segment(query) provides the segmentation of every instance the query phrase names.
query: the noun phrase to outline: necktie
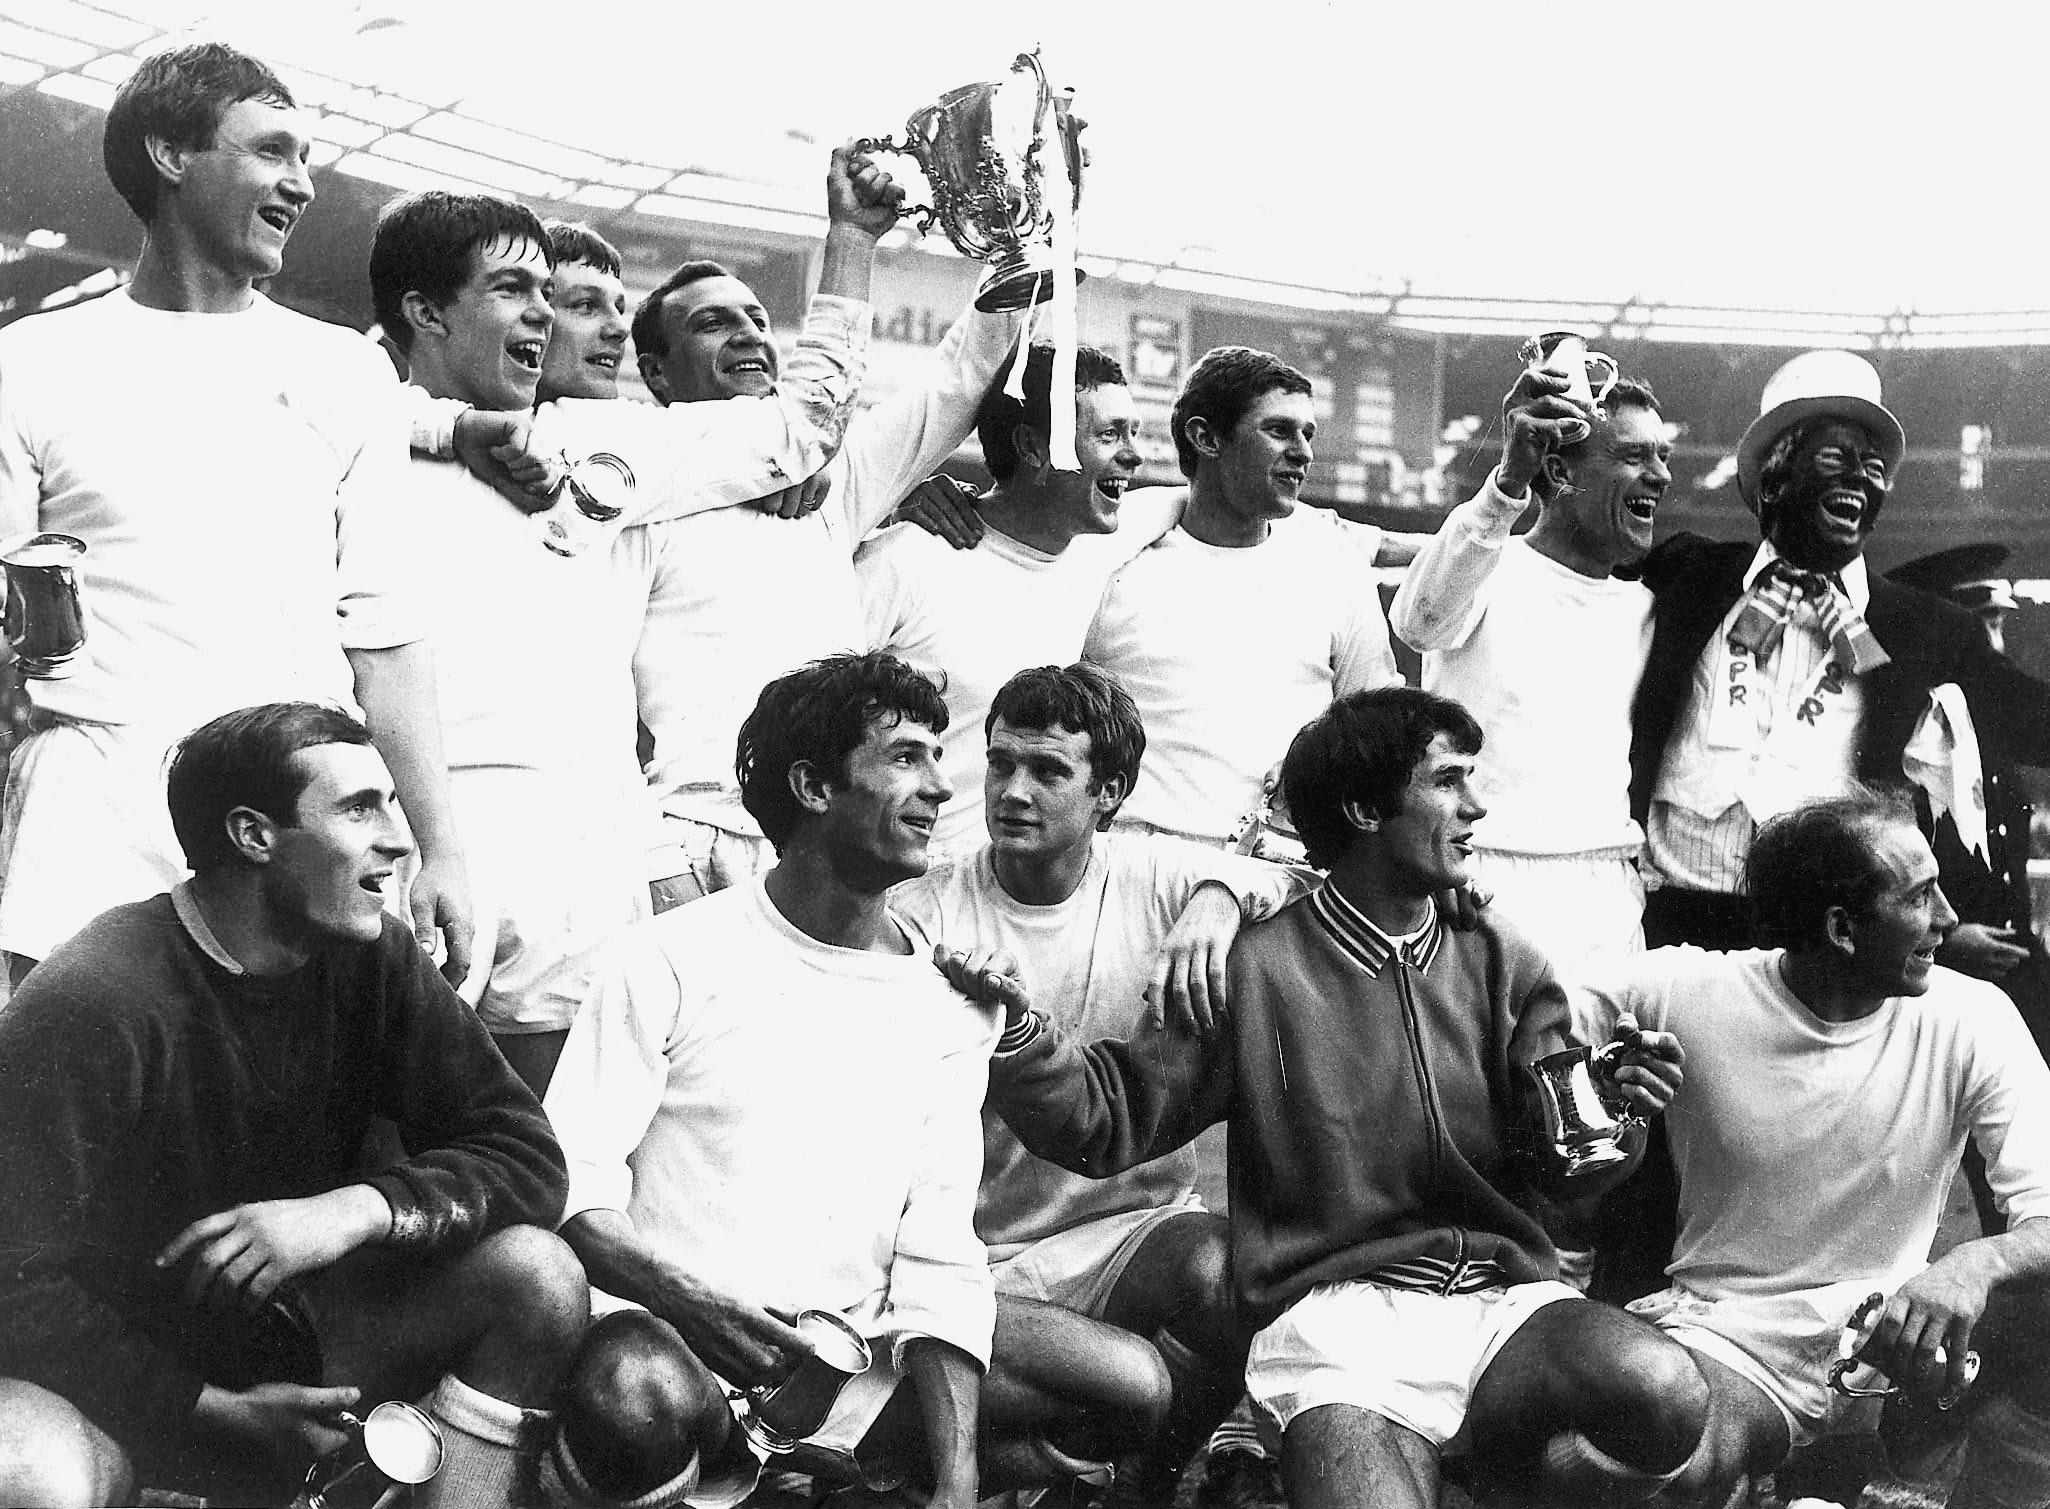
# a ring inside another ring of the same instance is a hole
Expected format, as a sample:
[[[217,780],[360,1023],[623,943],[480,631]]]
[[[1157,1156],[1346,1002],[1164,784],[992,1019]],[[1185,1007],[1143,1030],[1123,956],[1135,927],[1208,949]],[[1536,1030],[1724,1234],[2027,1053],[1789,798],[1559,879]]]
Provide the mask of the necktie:
[[[1890,658],[1851,601],[1831,579],[1819,573],[1799,570],[1777,559],[1760,572],[1728,638],[1732,646],[1750,651],[1763,665],[1778,647],[1795,606],[1804,599],[1814,605],[1822,630],[1833,646],[1837,663],[1850,674],[1862,674],[1889,663]]]

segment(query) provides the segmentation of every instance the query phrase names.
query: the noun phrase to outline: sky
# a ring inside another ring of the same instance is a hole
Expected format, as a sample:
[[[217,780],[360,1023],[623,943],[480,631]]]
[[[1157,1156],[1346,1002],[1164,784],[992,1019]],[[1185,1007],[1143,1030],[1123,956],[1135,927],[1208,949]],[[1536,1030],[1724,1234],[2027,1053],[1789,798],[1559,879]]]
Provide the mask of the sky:
[[[348,72],[562,140],[671,166],[732,167],[800,189],[818,180],[824,145],[901,130],[906,115],[953,86],[1001,76],[1018,50],[1038,45],[1055,84],[1073,86],[1091,151],[1080,229],[1083,251],[1353,291],[1409,286],[1419,292],[1860,312],[2050,308],[2043,268],[2045,124],[2037,70],[2050,42],[2050,6],[1730,0],[1714,5],[1475,4],[1069,0],[991,4],[914,0],[568,4],[463,0],[102,0],[116,8],[190,21],[261,50],[282,40]],[[27,17],[39,0],[4,0]]]

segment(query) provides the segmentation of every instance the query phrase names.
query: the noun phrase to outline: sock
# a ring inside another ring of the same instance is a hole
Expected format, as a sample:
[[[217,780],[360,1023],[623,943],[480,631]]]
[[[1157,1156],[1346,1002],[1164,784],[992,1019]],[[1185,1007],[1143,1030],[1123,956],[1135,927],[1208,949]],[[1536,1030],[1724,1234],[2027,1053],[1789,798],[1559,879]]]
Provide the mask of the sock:
[[[1669,1483],[1679,1479],[1693,1463],[1693,1457],[1670,1471],[1657,1472],[1631,1467],[1596,1446],[1578,1429],[1557,1433],[1547,1442],[1543,1455],[1543,1475],[1554,1487],[1577,1487],[1584,1491],[1598,1487],[1606,1497],[1635,1501],[1647,1500]]]
[[[442,1427],[445,1450],[441,1470],[434,1478],[412,1490],[413,1509],[499,1509],[527,1498],[521,1487],[532,1462],[553,1426],[553,1413],[529,1409],[492,1397],[448,1373],[420,1404]]]
[[[577,1464],[562,1433],[556,1432],[541,1463],[539,1482],[545,1502],[590,1506],[605,1506],[609,1509],[678,1509],[700,1485],[701,1459],[696,1453],[675,1477],[629,1500],[611,1499],[592,1487]]]

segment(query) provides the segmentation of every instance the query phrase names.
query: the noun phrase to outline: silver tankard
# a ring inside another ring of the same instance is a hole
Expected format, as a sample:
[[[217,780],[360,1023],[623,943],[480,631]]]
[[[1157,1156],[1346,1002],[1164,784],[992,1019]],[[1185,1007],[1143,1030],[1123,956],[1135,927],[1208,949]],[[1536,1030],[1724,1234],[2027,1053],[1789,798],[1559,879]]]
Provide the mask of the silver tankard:
[[[349,1444],[314,1463],[290,1509],[327,1509],[329,1494],[367,1469],[385,1479],[386,1490],[373,1509],[380,1509],[397,1496],[398,1487],[426,1483],[441,1470],[445,1447],[439,1424],[416,1406],[398,1400],[378,1404],[363,1420],[343,1411],[340,1422],[352,1437]]]
[[[1585,338],[1576,332],[1556,331],[1532,336],[1519,347],[1519,357],[1527,368],[1565,377],[1569,383],[1565,396],[1591,409],[1599,408],[1621,376],[1618,364],[1607,354],[1589,350]]]
[[[548,507],[535,515],[546,550],[568,558],[583,554],[631,505],[637,483],[631,467],[623,458],[608,452],[596,452],[573,464],[563,455],[564,477]]]
[[[1620,1144],[1623,1133],[1644,1119],[1613,1095],[1613,1063],[1628,1047],[1621,1039],[1601,1048],[1575,1047],[1548,1054],[1528,1067],[1538,1086],[1549,1146],[1564,1162],[1568,1176],[1612,1166],[1630,1157]],[[1605,1097],[1601,1083],[1606,1080],[1611,1093]]]
[[[911,155],[928,179],[933,203],[905,211],[921,219],[920,234],[929,233],[935,220],[962,255],[991,264],[978,289],[975,307],[985,312],[1021,309],[1053,297],[1048,152],[1049,135],[1064,154],[1074,209],[1080,204],[1083,155],[1077,138],[1084,123],[1073,116],[1069,93],[1051,91],[1037,52],[1019,54],[1012,74],[1029,73],[1034,86],[1029,143],[1000,143],[996,104],[1008,81],[973,84],[954,89],[910,116],[901,146],[891,137],[861,139],[856,149]]]
[[[0,566],[5,575],[4,634],[23,676],[41,680],[61,680],[72,674],[74,658],[86,641],[84,615],[77,585],[76,564],[88,551],[83,540],[60,533],[34,533],[0,543]]]
[[[796,1329],[814,1349],[787,1378],[775,1386],[751,1388],[747,1393],[748,1405],[741,1422],[752,1442],[771,1454],[786,1454],[823,1425],[846,1384],[869,1367],[872,1355],[866,1341],[842,1317],[822,1310],[805,1310],[796,1317]]]

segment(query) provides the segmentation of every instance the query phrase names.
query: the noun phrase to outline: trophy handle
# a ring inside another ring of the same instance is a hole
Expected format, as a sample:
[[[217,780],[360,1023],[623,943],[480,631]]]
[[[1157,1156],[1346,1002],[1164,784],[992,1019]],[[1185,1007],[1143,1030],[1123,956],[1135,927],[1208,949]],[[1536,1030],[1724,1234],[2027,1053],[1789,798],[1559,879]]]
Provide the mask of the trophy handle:
[[[915,137],[910,138],[905,144],[899,144],[891,135],[880,138],[865,137],[855,140],[854,150],[859,153],[885,152],[911,157],[925,172],[927,159]],[[919,221],[918,232],[920,238],[930,233],[938,212],[932,205],[904,206],[899,213],[905,219],[915,218]]]
[[[1589,1067],[1595,1078],[1598,1091],[1604,1092],[1603,1099],[1609,1103],[1619,1122],[1625,1126],[1646,1124],[1647,1118],[1620,1094],[1614,1077],[1617,1063],[1630,1047],[1625,1041],[1618,1039],[1611,1041],[1593,1052]]]

